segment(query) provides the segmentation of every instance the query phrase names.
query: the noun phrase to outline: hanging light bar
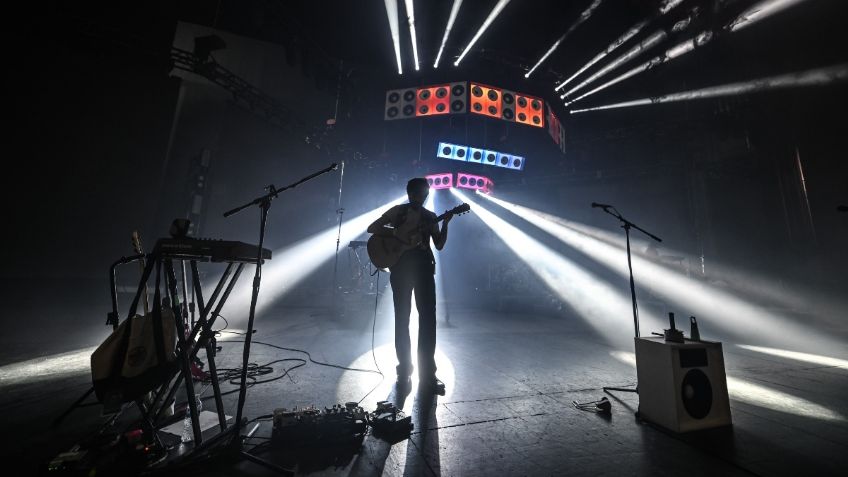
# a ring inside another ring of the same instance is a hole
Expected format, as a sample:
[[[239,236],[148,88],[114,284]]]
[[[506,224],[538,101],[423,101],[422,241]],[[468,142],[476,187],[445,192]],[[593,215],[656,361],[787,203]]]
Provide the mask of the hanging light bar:
[[[498,0],[498,2],[488,16],[482,25],[478,30],[472,39],[454,63],[454,66],[458,66],[461,61],[490,25],[511,0]]]
[[[732,96],[782,88],[810,86],[820,86],[848,80],[848,63],[834,66],[746,81],[669,94],[657,97],[645,98],[590,108],[569,111],[572,114],[593,111],[663,103],[728,96]]]
[[[437,69],[442,54],[447,41],[451,30],[458,14],[459,10],[463,0],[454,0],[440,47],[439,48],[433,67]]]
[[[597,7],[601,4],[603,0],[594,0],[587,9],[582,12],[577,20],[570,26],[566,32],[562,34],[532,68],[525,74],[525,78],[529,78],[532,73],[555,51],[566,37],[581,24],[589,18]]]

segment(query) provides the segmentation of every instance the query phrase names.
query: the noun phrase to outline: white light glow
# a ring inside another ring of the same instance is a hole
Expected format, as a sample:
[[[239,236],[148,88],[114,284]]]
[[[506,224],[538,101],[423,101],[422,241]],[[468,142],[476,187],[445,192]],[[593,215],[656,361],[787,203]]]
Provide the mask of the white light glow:
[[[444,49],[448,39],[450,33],[455,21],[458,15],[459,10],[462,4],[463,0],[453,0],[453,3],[444,34],[433,67],[438,69],[439,62]]]
[[[472,39],[460,55],[455,61],[453,66],[458,66],[462,60],[491,24],[511,0],[498,0],[498,2],[488,16],[481,27],[478,30]]]
[[[568,35],[589,18],[597,7],[601,4],[603,0],[594,0],[580,15],[576,21],[561,35],[547,51],[525,75],[525,78],[529,78],[532,73],[556,50]]]
[[[848,360],[815,354],[806,353],[781,349],[739,344],[738,347],[744,349],[756,352],[789,359],[826,366],[838,367],[848,369]]]
[[[398,69],[398,74],[403,74],[400,50],[399,25],[399,16],[397,0],[384,0],[387,15],[397,63]]]
[[[765,0],[758,3],[742,13],[735,19],[728,24],[725,28],[733,32],[752,25],[762,19],[768,17],[785,9],[805,1],[806,0]]]
[[[337,226],[333,226],[315,235],[273,253],[272,260],[262,266],[262,286],[257,304],[257,312],[265,308],[281,297],[334,256],[337,236],[339,230]],[[405,195],[386,204],[344,222],[341,229],[341,243],[347,243],[364,234],[367,226],[385,212],[387,208],[400,203],[406,199]],[[248,315],[252,291],[252,287],[242,286],[233,292],[225,306],[225,310],[232,310],[223,313],[234,326],[239,319],[245,319]]]
[[[407,18],[410,34],[412,47],[413,49],[413,54],[415,70],[419,72],[419,62],[418,55],[416,34],[415,27],[415,22],[413,0],[404,0],[406,10],[407,14]]]
[[[91,356],[97,347],[90,347],[73,351],[41,357],[7,365],[0,367],[0,388],[18,384],[58,379],[89,372],[91,364]]]
[[[654,33],[611,62],[606,66],[602,68],[585,80],[570,90],[561,95],[560,98],[563,99],[574,94],[578,90],[599,78],[614,70],[662,41],[667,37],[667,33],[663,29]]]
[[[641,289],[649,286],[652,291],[686,310],[686,314],[698,316],[701,327],[701,335],[705,336],[705,328],[712,327],[742,336],[755,336],[773,343],[794,344],[813,349],[841,349],[838,341],[816,333],[786,317],[743,300],[728,292],[690,278],[680,272],[674,271],[634,254],[632,258],[634,275],[637,286],[637,299]],[[491,196],[482,196],[488,200],[520,216],[525,220],[613,271],[624,277],[629,276],[624,249],[601,241],[558,223],[555,217],[536,210],[507,202]],[[650,330],[660,332],[663,327],[655,328],[644,328],[643,336]]]
[[[834,66],[746,81],[669,94],[657,97],[645,98],[589,108],[569,111],[571,114],[644,105],[739,95],[769,90],[797,87],[821,86],[844,81],[848,78],[848,63]]]
[[[380,375],[349,371],[343,371],[338,384],[335,403],[341,403],[359,400],[379,382],[377,387],[360,405],[366,409],[374,409],[378,401],[386,400],[390,393],[395,382],[395,367],[397,363],[395,348],[393,343],[387,343],[376,346],[373,357],[370,349],[351,362],[347,367],[362,369],[374,369],[374,357],[376,357],[377,363],[386,377],[381,380]],[[455,387],[455,369],[450,359],[437,347],[435,357],[438,378],[445,384],[445,395],[439,399],[446,399],[450,397]],[[410,329],[413,360],[417,355],[417,315],[413,304],[413,311],[410,320]],[[411,378],[413,391],[418,388],[419,380],[417,372],[413,372]],[[412,399],[407,399],[405,404],[412,405]],[[412,409],[404,406],[407,413]],[[388,293],[386,299],[392,300]]]
[[[533,238],[521,230],[498,217],[479,204],[455,189],[450,190],[462,200],[472,205],[471,209],[510,249],[514,251],[547,286],[551,290],[602,336],[611,341],[632,343],[633,329],[631,302],[627,290],[616,290],[609,284]],[[661,320],[647,312],[640,314],[640,322],[649,329],[658,329]]]

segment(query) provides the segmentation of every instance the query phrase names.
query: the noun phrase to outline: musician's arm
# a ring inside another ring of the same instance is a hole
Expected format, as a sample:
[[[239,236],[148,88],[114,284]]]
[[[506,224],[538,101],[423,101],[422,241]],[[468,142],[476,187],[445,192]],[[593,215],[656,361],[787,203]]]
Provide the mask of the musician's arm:
[[[448,224],[449,220],[444,220],[440,231],[438,224],[434,224],[431,233],[433,237],[434,244],[437,250],[441,251],[446,243],[448,232]]]
[[[387,226],[392,222],[394,209],[391,209],[384,214],[368,226],[367,231],[370,234],[381,236],[394,236],[395,229]]]

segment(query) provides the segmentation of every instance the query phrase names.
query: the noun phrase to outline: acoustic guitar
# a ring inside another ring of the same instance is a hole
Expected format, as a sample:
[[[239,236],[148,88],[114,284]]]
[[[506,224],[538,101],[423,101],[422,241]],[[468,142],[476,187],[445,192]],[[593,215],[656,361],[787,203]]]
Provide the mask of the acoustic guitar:
[[[410,243],[394,236],[380,236],[375,234],[370,237],[367,244],[367,249],[369,258],[374,265],[381,269],[385,269],[394,266],[398,261],[403,253],[417,246],[417,244]],[[417,233],[423,235],[426,231],[426,227],[430,227],[435,223],[441,222],[446,216],[451,215],[458,216],[470,211],[470,205],[464,203],[439,216],[433,221],[425,221],[418,225],[418,231],[412,230],[404,230],[406,236]]]

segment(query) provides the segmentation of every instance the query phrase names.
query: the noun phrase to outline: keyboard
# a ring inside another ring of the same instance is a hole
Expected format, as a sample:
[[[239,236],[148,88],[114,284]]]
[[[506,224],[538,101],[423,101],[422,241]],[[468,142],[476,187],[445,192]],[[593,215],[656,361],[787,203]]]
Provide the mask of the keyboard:
[[[154,253],[164,257],[177,259],[220,262],[234,262],[257,263],[258,247],[244,242],[202,238],[160,238],[154,248]],[[262,260],[271,260],[272,254],[270,249],[262,248]]]

